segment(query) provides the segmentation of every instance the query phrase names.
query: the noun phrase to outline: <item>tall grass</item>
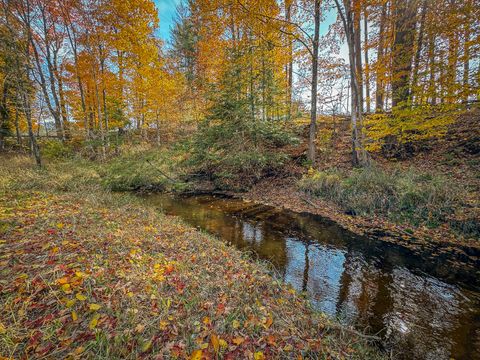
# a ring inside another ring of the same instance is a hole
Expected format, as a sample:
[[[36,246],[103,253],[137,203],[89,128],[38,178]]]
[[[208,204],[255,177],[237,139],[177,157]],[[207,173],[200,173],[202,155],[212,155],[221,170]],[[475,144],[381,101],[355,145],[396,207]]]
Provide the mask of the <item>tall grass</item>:
[[[463,195],[461,190],[445,177],[438,175],[423,173],[413,169],[405,171],[399,169],[389,172],[374,166],[355,170],[349,174],[343,173],[335,169],[321,172],[312,170],[299,181],[299,188],[315,196],[332,201],[348,212],[360,215],[382,215],[396,221],[408,222],[414,225],[424,224],[434,227],[448,220],[454,212],[456,207],[462,203]]]

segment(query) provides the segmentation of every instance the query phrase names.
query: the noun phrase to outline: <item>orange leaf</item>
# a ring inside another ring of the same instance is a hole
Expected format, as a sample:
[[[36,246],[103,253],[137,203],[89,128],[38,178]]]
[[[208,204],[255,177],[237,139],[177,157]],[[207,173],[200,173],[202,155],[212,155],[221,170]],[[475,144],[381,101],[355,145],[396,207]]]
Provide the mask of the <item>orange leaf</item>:
[[[211,337],[211,342],[214,349],[215,353],[218,353],[219,349],[219,339],[217,335],[216,334],[212,334]]]
[[[196,350],[191,354],[190,359],[191,360],[201,360],[202,356],[202,352],[204,351],[201,350]]]
[[[245,341],[245,339],[241,337],[236,337],[232,339],[233,344],[237,345],[237,346],[241,344]]]

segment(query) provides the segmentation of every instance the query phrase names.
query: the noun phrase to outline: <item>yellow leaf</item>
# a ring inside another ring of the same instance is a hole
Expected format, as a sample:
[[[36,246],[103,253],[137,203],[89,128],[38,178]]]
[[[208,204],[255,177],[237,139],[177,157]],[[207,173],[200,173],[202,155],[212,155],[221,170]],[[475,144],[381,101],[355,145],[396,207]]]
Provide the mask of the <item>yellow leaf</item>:
[[[72,311],[71,316],[73,321],[77,321],[78,317],[77,313],[74,311]]]
[[[142,333],[145,328],[145,325],[141,324],[139,324],[135,327],[135,331],[138,333]]]
[[[86,297],[80,293],[77,293],[76,296],[77,299],[81,301],[85,301],[86,299]]]
[[[66,303],[66,307],[69,308],[70,308],[75,304],[76,300],[74,299],[70,299],[72,300],[68,300]]]
[[[63,284],[61,288],[62,288],[62,289],[65,293],[69,293],[71,292],[71,288],[70,284]]]
[[[84,273],[80,271],[77,271],[75,274],[76,276],[80,278],[84,278],[87,277],[87,274]]]
[[[5,334],[6,332],[6,328],[0,321],[0,334]]]
[[[214,349],[215,353],[217,353],[219,349],[219,340],[216,334],[212,334],[211,337],[211,342]]]
[[[89,324],[89,327],[92,331],[97,326],[100,315],[99,314],[95,314],[93,318],[92,319]]]
[[[142,352],[145,352],[149,350],[152,344],[152,342],[151,341],[147,341],[147,342],[143,344],[142,348]]]
[[[257,352],[255,352],[254,355],[254,360],[264,360],[265,358],[263,352],[259,351]]]
[[[264,323],[265,328],[268,328],[266,329],[271,328],[269,327],[273,324],[273,320],[271,316],[269,316]]]
[[[57,228],[59,229],[63,229],[64,225],[63,223],[57,223]]]
[[[160,326],[160,330],[165,330],[167,327],[169,323],[166,321],[162,320],[161,322],[160,320],[159,328]]]
[[[228,347],[228,346],[227,342],[223,339],[219,339],[219,342],[220,348],[224,349]]]
[[[101,307],[100,305],[93,303],[92,302],[89,306],[89,309],[93,311],[96,311],[100,309]]]
[[[238,329],[240,325],[239,321],[237,320],[233,320],[232,325],[232,326],[234,329]]]
[[[129,292],[128,291],[127,296],[132,297],[134,296],[134,293],[133,292]]]
[[[191,354],[190,359],[191,360],[201,360],[203,351],[201,350],[196,350]]]
[[[210,324],[210,318],[206,316],[206,317],[203,318],[203,323],[206,325]]]

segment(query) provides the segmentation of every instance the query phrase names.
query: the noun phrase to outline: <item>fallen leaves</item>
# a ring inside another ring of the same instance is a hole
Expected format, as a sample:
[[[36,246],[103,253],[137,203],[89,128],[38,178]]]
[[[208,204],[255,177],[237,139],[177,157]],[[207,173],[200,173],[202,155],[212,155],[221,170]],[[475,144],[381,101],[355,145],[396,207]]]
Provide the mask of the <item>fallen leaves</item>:
[[[264,360],[265,358],[264,354],[262,353],[264,352],[258,351],[254,353],[254,360]]]
[[[202,358],[203,351],[200,349],[198,350],[193,351],[189,359],[192,360],[201,360]]]
[[[94,329],[95,329],[98,323],[98,321],[100,317],[100,315],[99,314],[95,314],[91,320],[89,324],[89,329],[93,330]]]
[[[258,360],[288,355],[293,358],[300,352],[310,350],[306,338],[317,338],[323,328],[321,320],[312,325],[313,315],[300,297],[293,295],[272,280],[262,267],[245,259],[239,252],[210,237],[195,231],[173,219],[160,216],[143,208],[100,207],[68,196],[37,194],[27,196],[25,202],[16,202],[15,214],[21,226],[8,233],[2,248],[0,275],[13,280],[6,284],[0,283],[4,296],[0,297],[0,334],[14,335],[18,345],[8,345],[7,351],[17,358],[27,357],[32,358],[47,357],[78,358],[113,357],[118,358],[141,357],[148,353],[167,358],[213,359],[218,358],[232,359],[241,358]],[[316,345],[315,351],[329,351]],[[47,339],[43,334],[56,334]]]
[[[246,340],[242,337],[236,337],[232,339],[232,343],[238,346],[239,345],[240,345]]]
[[[80,293],[77,293],[75,296],[77,300],[81,301],[85,301],[86,299],[86,297]]]
[[[92,303],[90,304],[89,305],[89,309],[92,311],[96,311],[100,309],[101,307],[101,305],[93,303]]]

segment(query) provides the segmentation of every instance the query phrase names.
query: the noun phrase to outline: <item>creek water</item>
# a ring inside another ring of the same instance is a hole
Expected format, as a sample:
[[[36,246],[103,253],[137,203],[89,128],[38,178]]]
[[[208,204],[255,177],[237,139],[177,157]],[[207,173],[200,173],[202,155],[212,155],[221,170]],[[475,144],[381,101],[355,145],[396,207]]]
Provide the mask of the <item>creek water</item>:
[[[306,292],[314,307],[346,324],[351,324],[364,331],[381,336],[382,340],[381,346],[396,358],[409,359],[480,359],[480,281],[471,270],[461,271],[461,266],[453,267],[444,258],[420,256],[403,247],[380,241],[356,236],[335,224],[315,215],[297,213],[235,199],[205,195],[189,197],[181,197],[164,194],[151,194],[144,197],[145,201],[169,215],[178,216],[188,223],[240,248],[251,252],[253,256],[270,262],[283,280],[297,290]]]

